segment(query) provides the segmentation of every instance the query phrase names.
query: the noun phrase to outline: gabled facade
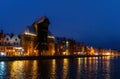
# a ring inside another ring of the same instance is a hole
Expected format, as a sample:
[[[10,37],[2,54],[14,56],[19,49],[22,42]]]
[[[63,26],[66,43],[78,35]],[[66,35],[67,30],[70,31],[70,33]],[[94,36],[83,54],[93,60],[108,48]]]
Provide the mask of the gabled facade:
[[[1,38],[0,43],[0,55],[13,56],[18,56],[22,54],[23,52],[23,50],[21,46],[20,45],[20,37],[19,39],[18,35],[12,34],[6,34],[2,33],[0,36],[0,40]]]

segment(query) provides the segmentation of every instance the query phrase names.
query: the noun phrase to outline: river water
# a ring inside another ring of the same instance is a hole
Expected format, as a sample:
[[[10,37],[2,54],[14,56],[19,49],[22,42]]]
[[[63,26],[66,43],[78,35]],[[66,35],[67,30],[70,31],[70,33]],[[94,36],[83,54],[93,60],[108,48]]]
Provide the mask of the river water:
[[[86,57],[82,58],[66,59],[54,59],[36,60],[28,60],[10,61],[0,61],[0,79],[120,79],[120,57],[112,57],[106,56],[108,57]]]

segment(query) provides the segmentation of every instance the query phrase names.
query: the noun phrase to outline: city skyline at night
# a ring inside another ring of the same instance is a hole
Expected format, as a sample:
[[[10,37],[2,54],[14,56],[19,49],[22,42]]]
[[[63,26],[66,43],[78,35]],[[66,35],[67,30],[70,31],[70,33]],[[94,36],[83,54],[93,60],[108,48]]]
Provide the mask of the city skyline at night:
[[[118,0],[114,1],[110,0],[109,3],[107,0],[95,1],[96,0],[90,1],[87,0],[83,1],[78,1],[80,0],[74,1],[63,1],[65,0],[57,1],[53,0],[52,2],[47,0],[41,1],[37,0],[33,1],[32,0],[26,1],[22,0],[20,1],[12,0],[14,1],[5,0],[1,0],[0,3],[0,11],[1,9],[0,15],[1,19],[0,20],[0,28],[4,30],[6,34],[7,33],[11,33],[11,32],[19,34],[23,32],[23,31],[27,25],[31,25],[32,22],[38,18],[44,15],[46,15],[50,20],[51,21],[50,28],[49,28],[55,36],[68,37],[73,38],[77,40],[85,43],[92,46],[99,47],[117,49],[119,49],[120,45],[119,39],[120,41],[120,36],[119,32],[120,26],[119,22],[120,20],[120,14],[119,16],[120,11],[118,10],[120,6]]]
[[[120,12],[119,7],[120,9],[120,0],[0,0],[0,79],[120,79]]]

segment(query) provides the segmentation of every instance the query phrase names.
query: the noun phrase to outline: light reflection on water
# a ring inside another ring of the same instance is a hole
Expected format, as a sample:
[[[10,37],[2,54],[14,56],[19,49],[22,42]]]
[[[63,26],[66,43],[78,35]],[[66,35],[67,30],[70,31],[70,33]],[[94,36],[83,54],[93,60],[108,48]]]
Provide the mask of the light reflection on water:
[[[68,70],[69,66],[68,68],[69,63],[68,65],[68,59],[63,59],[63,69],[62,70],[63,74],[62,79],[66,79],[68,74]]]
[[[66,59],[59,59],[41,60],[33,60],[15,61],[0,61],[0,79],[113,79],[118,77],[120,76],[114,73],[120,73],[120,58],[102,57],[86,57],[84,58]],[[118,64],[115,63],[117,62]]]
[[[5,70],[6,72],[5,67],[6,67],[5,62],[1,61],[0,64],[0,79],[3,79],[5,75]]]

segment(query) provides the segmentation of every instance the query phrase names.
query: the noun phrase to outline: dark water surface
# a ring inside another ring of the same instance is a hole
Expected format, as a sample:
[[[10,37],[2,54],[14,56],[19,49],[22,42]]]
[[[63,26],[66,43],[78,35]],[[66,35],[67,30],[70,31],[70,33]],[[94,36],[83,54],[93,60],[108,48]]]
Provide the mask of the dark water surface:
[[[62,59],[38,60],[30,60],[12,61],[0,61],[0,79],[120,79],[120,57],[84,57],[86,58],[82,58],[66,59]]]

